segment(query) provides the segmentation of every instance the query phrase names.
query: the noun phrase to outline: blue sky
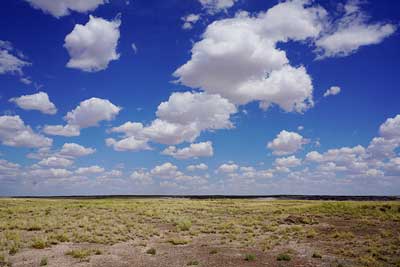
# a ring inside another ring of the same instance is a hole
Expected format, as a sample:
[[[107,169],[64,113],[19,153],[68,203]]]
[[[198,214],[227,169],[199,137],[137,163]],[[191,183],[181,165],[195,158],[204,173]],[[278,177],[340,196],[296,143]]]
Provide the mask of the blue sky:
[[[0,195],[136,194],[400,194],[400,111],[398,86],[400,82],[399,17],[399,4],[392,1],[310,1],[306,0],[268,1],[232,0],[149,1],[100,0],[80,1],[20,0],[3,2],[0,11]]]

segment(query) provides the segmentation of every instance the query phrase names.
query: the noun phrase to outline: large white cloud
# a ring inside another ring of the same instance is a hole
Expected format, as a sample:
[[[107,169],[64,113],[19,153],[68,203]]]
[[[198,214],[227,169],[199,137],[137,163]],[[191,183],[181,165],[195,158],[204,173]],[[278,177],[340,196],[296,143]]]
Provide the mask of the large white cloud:
[[[76,125],[81,128],[85,128],[93,126],[97,126],[100,121],[110,121],[114,119],[116,115],[120,112],[121,108],[113,104],[107,99],[102,99],[94,97],[83,101],[73,110],[67,113],[65,119],[69,125]]]
[[[218,95],[212,95],[204,93],[199,93],[186,92],[182,93],[172,93],[167,102],[163,102],[159,105],[156,113],[157,117],[162,120],[183,125],[196,124],[196,127],[201,130],[206,129],[214,129],[231,128],[232,124],[230,120],[230,115],[237,112],[237,110],[235,106],[227,100]]]
[[[380,127],[379,131],[380,135],[386,139],[399,139],[400,141],[400,115],[397,115],[393,118],[388,118]]]
[[[143,134],[148,137],[151,141],[163,144],[171,145],[178,144],[184,142],[193,142],[200,134],[201,129],[197,128],[195,123],[185,124],[187,125],[177,123],[173,123],[160,119],[156,119],[148,126],[143,129]]]
[[[111,61],[119,59],[119,55],[117,52],[117,47],[120,34],[119,27],[121,22],[119,17],[111,21],[108,21],[104,19],[91,16],[89,20],[85,25],[76,24],[72,32],[65,37],[65,42],[64,46],[68,51],[70,58],[69,62],[67,63],[67,67],[74,68],[89,72],[95,72],[106,69]]]
[[[0,116],[0,140],[3,145],[19,147],[29,147],[33,148],[42,147],[48,147],[52,145],[52,139],[43,136],[34,132],[30,127],[26,125],[20,117],[18,115],[14,116]]]
[[[180,149],[178,149],[174,146],[170,146],[163,151],[162,154],[171,156],[177,159],[185,159],[203,157],[209,157],[213,156],[213,149],[211,140],[206,142],[203,142],[190,144],[190,146]]]
[[[299,134],[295,132],[291,132],[284,130],[282,130],[273,141],[269,142],[267,145],[268,148],[272,150],[274,155],[287,155],[292,154],[296,152],[301,149],[303,145],[308,143],[309,141]]]
[[[109,132],[122,134],[122,138],[118,141],[114,139],[108,139],[109,145],[113,145],[130,137],[134,137],[134,139],[126,140],[126,145],[131,144],[133,140],[136,143],[141,142],[140,148],[146,148],[145,142],[153,142],[170,145],[174,145],[184,142],[194,142],[202,131],[221,129],[228,129],[234,127],[229,117],[237,111],[235,105],[218,95],[212,95],[204,93],[186,92],[182,93],[173,93],[167,102],[163,102],[159,105],[156,114],[158,118],[154,120],[148,125],[143,127],[143,124],[135,122],[127,122],[120,126],[112,128]],[[123,150],[121,145],[119,150]]]
[[[66,157],[75,158],[85,156],[92,154],[97,150],[92,148],[87,148],[78,144],[74,143],[65,143],[62,147],[59,153],[59,155]]]
[[[395,156],[395,151],[400,145],[400,115],[397,115],[393,118],[389,118],[380,126],[379,131],[380,136],[372,139],[367,149],[367,152],[370,159],[380,160],[386,158],[391,158]]]
[[[32,64],[30,62],[24,61],[26,60],[19,55],[12,52],[15,52],[13,47],[11,43],[7,41],[0,40],[0,74],[15,74],[22,75],[23,73],[23,68],[27,66],[30,66]]]
[[[70,11],[74,11],[82,13],[95,10],[98,6],[108,2],[108,0],[82,0],[84,1],[78,0],[24,0],[33,5],[31,6],[37,9],[41,9],[44,12],[52,15],[58,18],[70,14]]]
[[[214,22],[207,27],[202,39],[193,46],[191,59],[175,71],[175,75],[180,83],[193,88],[200,88],[210,93],[217,93],[235,103],[240,104],[245,104],[252,101],[262,101],[264,108],[274,103],[287,111],[295,111],[302,112],[313,105],[312,96],[313,87],[311,80],[304,67],[296,67],[290,66],[286,53],[276,47],[277,42],[285,42],[289,40],[302,40],[318,36],[322,29],[321,21],[327,13],[320,7],[305,7],[307,1],[288,1],[279,4],[265,12],[253,17],[243,12],[230,19],[225,19]],[[286,19],[290,15],[290,20]]]
[[[102,121],[111,121],[117,116],[121,109],[121,107],[115,105],[106,99],[102,99],[94,97],[83,101],[73,110],[67,113],[63,120],[67,120],[67,125],[64,126],[60,125],[47,125],[43,128],[45,133],[51,135],[74,136],[78,136],[80,133],[80,129],[89,127],[96,126]]]
[[[293,41],[305,42],[317,46],[316,52],[320,57],[338,55],[346,55],[356,50],[359,46],[377,43],[393,32],[395,27],[390,24],[366,24],[364,14],[357,8],[350,8],[352,2],[346,5],[347,11],[343,17],[335,20],[321,7],[308,0],[288,0],[277,4],[265,12],[252,16],[245,12],[240,12],[233,18],[219,20],[209,24],[202,36],[202,39],[194,44],[191,53],[191,59],[177,69],[174,73],[179,83],[194,88],[198,88],[212,94],[219,94],[236,104],[244,104],[254,101],[259,101],[262,108],[266,109],[273,104],[280,106],[285,111],[303,112],[313,106],[313,89],[312,80],[304,66],[291,66],[284,50],[277,47],[278,43]]]
[[[38,93],[30,95],[24,95],[19,97],[13,98],[12,97],[9,101],[14,103],[21,108],[27,110],[38,110],[43,113],[46,114],[55,114],[57,113],[57,109],[55,105],[51,102],[46,92],[38,92]]]
[[[344,7],[344,16],[338,20],[332,25],[326,31],[315,43],[317,50],[316,50],[319,54],[318,58],[320,59],[328,57],[346,56],[357,51],[360,47],[368,45],[377,44],[387,37],[391,35],[395,32],[397,27],[393,24],[380,22],[372,23],[368,23],[369,17],[361,10],[359,5],[362,1],[352,0],[347,3]]]

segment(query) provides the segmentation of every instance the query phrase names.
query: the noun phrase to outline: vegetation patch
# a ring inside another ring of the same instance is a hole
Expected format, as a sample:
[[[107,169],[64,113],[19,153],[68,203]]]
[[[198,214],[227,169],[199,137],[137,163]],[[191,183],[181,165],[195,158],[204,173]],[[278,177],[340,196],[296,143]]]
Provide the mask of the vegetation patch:
[[[253,254],[246,254],[244,259],[246,260],[244,261],[255,261],[256,260],[256,256]]]
[[[66,255],[70,256],[76,259],[83,260],[84,260],[91,256],[93,252],[92,250],[88,249],[73,249],[75,250],[71,250],[67,252],[66,251]]]
[[[281,253],[283,254],[279,254],[277,257],[277,260],[280,261],[289,261],[291,260],[291,256],[290,255],[286,253]]]
[[[147,250],[146,253],[151,255],[155,255],[156,253],[156,249],[155,248],[151,248]]]

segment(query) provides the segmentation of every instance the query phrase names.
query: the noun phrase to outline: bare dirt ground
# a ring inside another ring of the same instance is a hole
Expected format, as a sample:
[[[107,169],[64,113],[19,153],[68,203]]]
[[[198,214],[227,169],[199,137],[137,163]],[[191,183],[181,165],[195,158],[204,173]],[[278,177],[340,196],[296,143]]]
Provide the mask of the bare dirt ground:
[[[0,200],[0,266],[55,266],[60,267],[79,266],[114,267],[137,266],[162,267],[169,266],[332,266],[400,266],[400,202],[347,202],[251,200],[193,200],[179,199],[125,200],[121,199],[105,200]]]
[[[40,261],[43,257],[48,259],[48,266],[61,267],[78,266],[82,267],[91,266],[105,267],[108,266],[123,267],[134,266],[143,267],[188,266],[192,265],[205,266],[337,266],[338,261],[333,257],[324,256],[324,259],[316,259],[312,258],[312,247],[305,245],[300,246],[294,243],[283,246],[267,252],[260,251],[256,249],[240,249],[227,246],[200,244],[196,242],[192,244],[188,245],[171,246],[167,244],[155,241],[148,244],[156,249],[156,255],[151,255],[146,253],[147,247],[143,247],[132,242],[126,242],[117,244],[110,246],[94,246],[90,244],[79,244],[65,243],[41,250],[27,249],[10,258],[12,265],[17,267],[28,266],[33,267],[40,266]],[[68,251],[75,249],[90,249],[92,248],[101,249],[102,255],[93,255],[86,259],[82,260],[73,258],[67,255]],[[277,261],[276,256],[281,252],[289,251],[293,255],[290,262],[285,262]],[[245,255],[249,253],[256,256],[256,260],[252,261],[246,261]],[[214,249],[218,251],[213,255]]]

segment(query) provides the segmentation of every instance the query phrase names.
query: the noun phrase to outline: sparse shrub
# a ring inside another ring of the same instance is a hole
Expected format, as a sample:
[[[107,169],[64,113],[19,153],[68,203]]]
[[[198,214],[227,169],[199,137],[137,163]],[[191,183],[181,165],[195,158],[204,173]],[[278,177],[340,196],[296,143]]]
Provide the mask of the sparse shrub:
[[[60,242],[68,242],[69,240],[68,236],[64,233],[62,234],[57,234],[55,237],[56,240]]]
[[[51,208],[47,208],[45,211],[45,215],[49,215],[51,211]]]
[[[216,249],[212,249],[210,252],[210,254],[217,254],[218,252],[218,250]]]
[[[193,260],[189,262],[188,261],[187,266],[194,266],[197,265],[195,266],[199,265],[199,262],[197,260]]]
[[[0,266],[2,266],[6,264],[6,260],[4,255],[2,254],[0,254]]]
[[[156,253],[156,249],[155,248],[151,248],[147,250],[146,253],[151,255],[155,255]]]
[[[103,252],[99,249],[95,249],[94,252],[95,255],[101,255],[102,253]]]
[[[45,258],[42,258],[39,265],[42,266],[47,266],[48,265],[48,261],[47,257],[43,257]]]
[[[42,227],[38,224],[37,223],[30,225],[27,229],[27,231],[38,231],[42,230]]]
[[[91,251],[87,249],[76,249],[67,252],[66,255],[68,255],[74,258],[82,260],[85,259],[91,255]]]
[[[333,235],[333,238],[338,239],[350,239],[354,238],[354,234],[351,232],[340,232],[336,231]]]
[[[191,221],[189,220],[182,220],[178,222],[176,226],[177,226],[177,230],[180,231],[189,231],[192,225]]]
[[[254,254],[246,254],[245,257],[245,261],[255,261],[256,257]]]
[[[177,238],[168,240],[168,242],[174,245],[184,245],[188,243],[188,241],[184,239],[175,239]]]
[[[314,252],[312,256],[314,258],[322,258],[322,255],[317,252]]]
[[[280,261],[289,261],[291,260],[291,256],[285,253],[281,253],[283,254],[279,254],[277,257],[277,260]]]
[[[306,234],[306,237],[309,238],[314,238],[317,234],[317,232],[313,229],[309,229]]]
[[[18,245],[14,243],[11,247],[9,251],[9,252],[10,255],[14,255],[18,252],[19,248],[19,246]]]
[[[35,238],[34,240],[33,238],[32,248],[39,249],[43,249],[49,246],[48,245],[48,244],[46,240],[39,238]]]

